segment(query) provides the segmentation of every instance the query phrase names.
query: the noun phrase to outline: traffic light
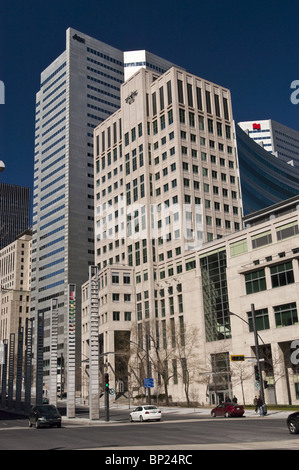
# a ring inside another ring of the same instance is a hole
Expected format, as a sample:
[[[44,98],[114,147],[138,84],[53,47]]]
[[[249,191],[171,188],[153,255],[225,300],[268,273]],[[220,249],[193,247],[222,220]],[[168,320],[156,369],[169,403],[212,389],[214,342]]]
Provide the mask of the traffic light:
[[[265,390],[267,387],[268,389],[268,381],[264,380],[263,382]]]
[[[232,362],[239,361],[245,361],[245,356],[243,355],[231,355],[230,358]]]
[[[108,390],[109,388],[109,374],[107,373],[104,374],[105,386],[105,390]]]
[[[260,381],[259,370],[257,365],[255,365],[254,368],[255,380],[259,382]]]

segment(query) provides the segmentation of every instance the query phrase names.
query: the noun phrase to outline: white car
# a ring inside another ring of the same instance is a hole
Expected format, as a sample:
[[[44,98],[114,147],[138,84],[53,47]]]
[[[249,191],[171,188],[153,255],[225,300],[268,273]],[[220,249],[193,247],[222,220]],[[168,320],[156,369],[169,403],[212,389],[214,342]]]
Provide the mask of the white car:
[[[130,414],[129,418],[130,422],[135,421],[140,421],[140,422],[144,421],[155,420],[160,421],[162,417],[162,414],[160,409],[153,405],[146,405],[142,406],[139,406],[134,409]]]

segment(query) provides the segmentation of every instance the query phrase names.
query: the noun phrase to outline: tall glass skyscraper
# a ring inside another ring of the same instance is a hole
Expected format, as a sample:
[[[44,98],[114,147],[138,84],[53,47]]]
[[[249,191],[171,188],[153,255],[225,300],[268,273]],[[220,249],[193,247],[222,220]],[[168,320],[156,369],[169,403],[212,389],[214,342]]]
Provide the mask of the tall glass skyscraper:
[[[29,228],[30,210],[30,188],[4,183],[0,183],[0,249],[12,243],[21,233]]]
[[[236,136],[238,152],[241,185],[244,211],[244,215],[263,209],[267,207],[298,195],[299,187],[299,171],[297,166],[293,166],[278,158],[273,155],[258,144],[243,131],[239,125],[236,125]]]
[[[34,170],[32,271],[32,300],[31,313],[33,317],[43,312],[45,316],[44,345],[45,351],[49,350],[51,299],[58,299],[59,321],[59,333],[58,356],[65,355],[65,347],[68,295],[68,284],[76,284],[76,311],[78,315],[76,341],[77,356],[80,361],[81,338],[80,325],[81,286],[88,277],[89,265],[94,264],[94,212],[93,129],[120,107],[120,88],[125,79],[137,67],[149,67],[161,73],[168,69],[172,64],[144,51],[142,62],[137,52],[126,53],[125,61],[123,52],[73,29],[69,28],[66,33],[66,47],[63,53],[42,72],[40,88],[36,96],[36,116]],[[49,373],[49,359],[44,355],[44,376]]]

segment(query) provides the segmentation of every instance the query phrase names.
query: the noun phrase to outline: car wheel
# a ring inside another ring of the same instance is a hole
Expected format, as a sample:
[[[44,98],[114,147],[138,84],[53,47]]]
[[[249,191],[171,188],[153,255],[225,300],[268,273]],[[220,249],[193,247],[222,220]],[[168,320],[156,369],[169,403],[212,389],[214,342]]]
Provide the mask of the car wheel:
[[[214,417],[215,419],[216,415],[215,412],[213,412],[211,413],[212,417]]]
[[[143,422],[143,417],[140,415],[139,421],[142,422]]]
[[[130,416],[129,419],[130,422],[133,422],[132,416]]]
[[[293,420],[292,420],[288,423],[288,427],[291,434],[297,434],[299,431],[298,427],[295,421]]]
[[[227,418],[231,417],[230,416],[230,415],[227,411],[225,414],[226,419]]]

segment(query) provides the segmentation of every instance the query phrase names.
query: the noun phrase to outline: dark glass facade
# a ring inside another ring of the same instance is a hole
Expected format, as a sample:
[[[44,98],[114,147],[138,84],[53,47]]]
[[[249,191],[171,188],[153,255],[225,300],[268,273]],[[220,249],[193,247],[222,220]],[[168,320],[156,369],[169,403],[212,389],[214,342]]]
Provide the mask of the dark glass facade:
[[[206,342],[230,338],[231,336],[231,329],[229,311],[228,296],[226,272],[227,263],[226,250],[222,250],[200,258],[201,266],[202,282],[205,324]]]
[[[29,228],[30,220],[30,188],[3,183],[0,183],[0,249],[1,249],[13,242],[16,238],[16,237]]]
[[[299,169],[280,160],[256,143],[236,124],[236,134],[239,164],[243,204],[244,215],[260,210],[277,203],[295,196],[299,194]]]

